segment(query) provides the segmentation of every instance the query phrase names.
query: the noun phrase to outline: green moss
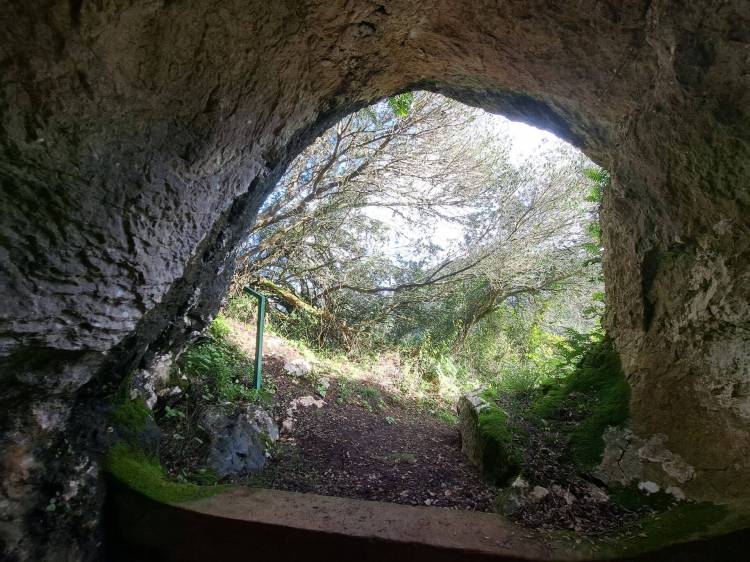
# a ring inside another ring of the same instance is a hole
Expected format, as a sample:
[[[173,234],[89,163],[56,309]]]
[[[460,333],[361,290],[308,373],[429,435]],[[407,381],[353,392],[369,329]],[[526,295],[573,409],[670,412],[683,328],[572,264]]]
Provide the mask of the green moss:
[[[630,511],[638,511],[645,508],[653,510],[662,511],[666,510],[675,505],[676,501],[673,495],[667,493],[662,490],[656,493],[646,493],[638,489],[637,483],[633,483],[627,486],[621,486],[610,488],[609,494],[612,502]]]
[[[713,535],[724,531],[721,527],[723,522],[730,513],[726,506],[713,504],[705,503],[683,503],[667,511],[646,517],[639,522],[639,528],[637,533],[607,541],[601,545],[599,549],[608,555],[634,554],[656,550],[667,545],[683,542]]]
[[[565,377],[559,385],[551,389],[533,405],[531,411],[532,415],[547,419],[558,419],[564,412],[579,417],[579,422],[570,435],[570,457],[580,468],[589,469],[595,466],[600,462],[604,448],[603,433],[608,426],[620,426],[628,419],[630,390],[621,368],[619,357],[610,340],[605,339],[592,345],[572,373]]]
[[[118,443],[109,451],[104,468],[116,479],[130,488],[156,501],[167,503],[179,503],[194,500],[211,496],[226,490],[227,486],[199,486],[194,484],[174,482],[168,479],[158,461],[135,449],[123,443]]]
[[[479,433],[481,441],[483,472],[487,478],[498,485],[504,485],[514,476],[519,473],[521,464],[520,456],[513,446],[513,433],[509,426],[507,413],[496,407],[491,407],[481,412],[479,416]]]
[[[117,428],[135,434],[139,433],[145,430],[151,412],[142,400],[138,399],[126,399],[114,408],[111,414],[111,422]]]
[[[231,329],[228,323],[226,318],[219,314],[210,324],[208,329],[211,337],[217,340],[221,340],[226,338],[231,334]]]

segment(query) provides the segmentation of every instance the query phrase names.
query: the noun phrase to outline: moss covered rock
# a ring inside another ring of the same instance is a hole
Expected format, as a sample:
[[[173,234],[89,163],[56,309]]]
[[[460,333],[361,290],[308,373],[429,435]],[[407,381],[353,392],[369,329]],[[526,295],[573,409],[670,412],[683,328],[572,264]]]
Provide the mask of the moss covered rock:
[[[534,416],[550,420],[573,421],[577,422],[570,430],[570,457],[580,469],[589,470],[598,465],[605,449],[604,434],[608,427],[621,427],[629,418],[629,409],[630,389],[621,367],[619,355],[609,339],[606,338],[592,345],[572,372],[551,388],[533,404],[531,411]]]
[[[485,401],[480,395],[480,390],[462,395],[458,405],[459,424],[462,440],[462,451],[482,472],[488,480],[498,485],[505,485],[520,472],[520,456],[514,448],[512,440],[512,432],[508,424],[508,416],[503,410]]]

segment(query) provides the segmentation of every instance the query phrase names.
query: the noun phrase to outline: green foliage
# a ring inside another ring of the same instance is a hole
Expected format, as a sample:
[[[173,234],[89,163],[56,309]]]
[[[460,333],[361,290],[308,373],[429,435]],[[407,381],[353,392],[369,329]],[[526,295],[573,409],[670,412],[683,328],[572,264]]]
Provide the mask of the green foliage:
[[[229,317],[244,323],[251,323],[257,317],[258,303],[256,298],[241,290],[239,293],[233,296],[228,301],[222,312],[224,314]]]
[[[590,167],[583,170],[584,175],[592,182],[591,188],[586,200],[594,203],[601,204],[604,192],[609,186],[611,182],[611,177],[608,171],[602,168],[596,167]]]
[[[443,410],[439,410],[434,414],[439,420],[446,424],[454,426],[458,424],[458,419],[456,415],[449,411]]]
[[[539,385],[543,378],[542,374],[540,370],[531,365],[509,365],[500,373],[499,378],[493,386],[497,391],[512,394],[527,394]]]
[[[606,338],[596,341],[585,335],[568,340],[566,351],[569,361],[581,357],[570,372],[535,403],[532,408],[532,413],[540,418],[557,419],[561,416],[573,414],[581,419],[570,435],[570,454],[573,461],[584,469],[592,468],[600,462],[604,448],[603,433],[608,426],[621,426],[628,419],[630,390],[621,368],[619,357],[610,340]]]
[[[408,92],[387,98],[387,102],[396,117],[402,118],[407,116],[414,100],[414,92]]]
[[[125,399],[115,407],[111,414],[111,421],[114,426],[131,434],[136,434],[141,432],[145,429],[151,413],[142,399]]]
[[[347,402],[352,393],[352,389],[347,380],[341,379],[337,387],[338,394],[336,399],[337,403],[342,404]]]
[[[180,368],[188,377],[192,384],[202,387],[209,398],[215,398],[221,401],[232,402],[240,399],[250,401],[260,398],[252,386],[254,379],[252,359],[228,339],[230,328],[223,317],[218,316],[209,327],[209,339],[187,349],[180,359]]]
[[[231,329],[226,319],[223,315],[219,314],[211,323],[208,328],[211,338],[218,342],[223,342],[231,333]]]
[[[490,407],[479,414],[479,432],[481,441],[482,453],[483,474],[491,481],[498,485],[504,485],[519,473],[521,464],[520,456],[513,446],[513,433],[509,425],[507,413],[496,407]]]
[[[157,459],[150,457],[143,452],[133,448],[123,443],[119,443],[110,449],[105,462],[105,470],[116,479],[130,488],[156,501],[167,503],[180,503],[203,498],[211,496],[226,490],[227,486],[201,486],[193,484],[173,482],[168,479]]]
[[[275,310],[270,310],[268,315],[267,322],[268,329],[290,340],[300,342],[315,350],[334,350],[338,348],[336,341],[328,341],[322,337],[322,329],[320,318],[303,310],[294,310],[288,314]]]
[[[358,387],[356,391],[361,397],[368,399],[378,400],[382,400],[382,395],[379,389],[369,386],[361,385],[363,386]]]
[[[170,418],[186,418],[185,413],[179,409],[173,408],[167,405],[164,409],[165,417]]]

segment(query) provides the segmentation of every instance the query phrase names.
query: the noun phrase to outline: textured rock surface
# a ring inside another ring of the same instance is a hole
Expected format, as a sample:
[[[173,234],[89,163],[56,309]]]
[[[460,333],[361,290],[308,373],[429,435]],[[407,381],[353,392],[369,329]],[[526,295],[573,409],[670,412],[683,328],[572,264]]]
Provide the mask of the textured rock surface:
[[[457,405],[458,426],[461,437],[461,451],[474,465],[478,467],[487,481],[499,486],[506,486],[520,471],[520,461],[511,441],[512,437],[507,431],[507,415],[494,405],[490,405],[481,395],[483,388],[461,395]],[[491,420],[486,419],[487,415],[494,415]]]
[[[203,425],[211,437],[211,442],[208,463],[218,476],[235,475],[244,475],[261,472],[266,463],[266,456],[270,444],[278,440],[279,436],[278,428],[268,413],[257,405],[240,405],[233,414],[228,414],[220,409],[213,409],[206,412],[203,418]]]
[[[463,394],[459,399],[457,406],[458,427],[461,437],[461,449],[463,454],[477,467],[482,468],[482,450],[481,439],[479,431],[479,415],[482,410],[488,406],[487,402],[478,394],[482,391],[478,390],[472,392]]]
[[[96,514],[102,491],[95,477],[100,450],[101,404],[118,380],[182,345],[215,312],[231,272],[232,252],[285,165],[317,132],[343,114],[376,99],[410,87],[425,87],[550,129],[579,146],[613,173],[614,185],[604,199],[603,223],[610,310],[609,323],[632,386],[633,430],[645,440],[661,433],[669,449],[696,470],[685,491],[706,498],[748,493],[750,439],[750,188],[750,5],[745,0],[528,2],[315,0],[268,3],[249,0],[51,2],[3,2],[0,7],[0,343],[2,485],[0,489],[0,542],[10,558],[81,557],[97,545]],[[52,496],[70,495],[64,511],[47,509]]]

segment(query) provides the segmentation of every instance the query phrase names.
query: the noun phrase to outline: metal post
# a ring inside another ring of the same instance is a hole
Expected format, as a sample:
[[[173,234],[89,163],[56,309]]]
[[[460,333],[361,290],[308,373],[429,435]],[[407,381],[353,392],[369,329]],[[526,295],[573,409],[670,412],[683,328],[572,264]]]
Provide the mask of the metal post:
[[[266,296],[246,286],[245,291],[255,297],[258,301],[258,308],[256,334],[256,343],[255,362],[254,366],[255,370],[255,387],[258,391],[262,385],[262,353],[265,318],[265,314],[267,298]]]

